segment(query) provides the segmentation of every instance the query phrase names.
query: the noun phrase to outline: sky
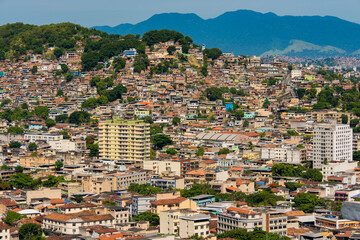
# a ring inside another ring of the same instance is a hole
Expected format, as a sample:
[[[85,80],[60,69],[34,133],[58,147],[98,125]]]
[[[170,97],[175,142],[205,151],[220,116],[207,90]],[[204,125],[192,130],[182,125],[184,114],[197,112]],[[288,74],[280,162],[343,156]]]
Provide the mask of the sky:
[[[0,0],[0,25],[8,23],[21,22],[38,25],[63,22],[73,22],[87,27],[104,25],[115,26],[122,23],[130,23],[134,24],[146,20],[155,14],[172,12],[187,13],[194,13],[205,19],[216,17],[224,12],[242,9],[252,10],[264,13],[272,12],[278,15],[292,15],[301,16],[318,15],[323,16],[327,15],[334,16],[353,22],[360,23],[360,0]]]

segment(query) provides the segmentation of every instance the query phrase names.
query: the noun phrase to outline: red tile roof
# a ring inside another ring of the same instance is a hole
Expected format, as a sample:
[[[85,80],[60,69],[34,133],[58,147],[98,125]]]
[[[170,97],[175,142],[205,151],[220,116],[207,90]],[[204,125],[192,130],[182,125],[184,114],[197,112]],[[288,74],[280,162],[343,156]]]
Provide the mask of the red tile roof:
[[[205,175],[205,170],[199,169],[191,171],[190,171],[185,174],[187,175]]]
[[[4,222],[0,222],[0,230],[9,229],[11,228],[6,224]]]
[[[66,204],[66,201],[65,201],[61,199],[51,199],[51,204]]]
[[[238,208],[234,207],[230,207],[226,210],[230,211],[237,212],[248,215],[253,215],[257,214],[256,212],[245,209]]]
[[[178,204],[188,199],[183,197],[177,197],[179,198],[171,199],[163,199],[151,202],[152,205],[163,205]]]

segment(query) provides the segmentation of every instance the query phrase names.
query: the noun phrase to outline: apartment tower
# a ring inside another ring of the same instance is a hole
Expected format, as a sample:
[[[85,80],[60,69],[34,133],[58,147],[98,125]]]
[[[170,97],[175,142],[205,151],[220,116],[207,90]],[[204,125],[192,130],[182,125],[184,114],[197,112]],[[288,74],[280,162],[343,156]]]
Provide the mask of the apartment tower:
[[[313,146],[313,168],[321,169],[322,165],[324,161],[333,162],[352,161],[352,146],[353,134],[352,129],[348,126],[350,125],[331,123],[317,123],[314,125]]]
[[[115,116],[112,120],[103,121],[99,123],[100,132],[99,143],[99,147],[100,157],[106,159],[117,160],[132,161],[136,162],[145,160],[149,158],[150,152],[150,125],[140,120],[124,120]]]

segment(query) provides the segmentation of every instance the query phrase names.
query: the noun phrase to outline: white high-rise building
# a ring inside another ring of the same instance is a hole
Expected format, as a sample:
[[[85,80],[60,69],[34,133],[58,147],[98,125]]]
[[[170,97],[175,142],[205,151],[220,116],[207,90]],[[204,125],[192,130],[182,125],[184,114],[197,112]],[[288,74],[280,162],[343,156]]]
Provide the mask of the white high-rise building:
[[[349,125],[328,123],[318,123],[314,125],[313,146],[313,168],[321,169],[325,159],[329,162],[353,161],[352,157],[352,146],[353,134],[352,130]]]

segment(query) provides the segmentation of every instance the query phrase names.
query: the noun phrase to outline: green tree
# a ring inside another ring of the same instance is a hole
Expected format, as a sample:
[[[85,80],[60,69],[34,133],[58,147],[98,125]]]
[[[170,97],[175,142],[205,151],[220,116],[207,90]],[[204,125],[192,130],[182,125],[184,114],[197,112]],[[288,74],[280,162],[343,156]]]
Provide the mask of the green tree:
[[[0,169],[3,170],[9,170],[9,166],[5,164],[3,164]]]
[[[159,133],[163,133],[163,130],[161,126],[157,125],[151,125],[150,128],[150,135],[152,136]]]
[[[101,204],[111,206],[116,206],[116,203],[114,202],[109,201],[105,201]]]
[[[68,115],[66,114],[61,114],[63,115],[59,115],[55,117],[55,121],[58,123],[65,123],[67,121],[68,117]]]
[[[25,218],[25,216],[19,214],[19,213],[12,211],[8,211],[4,220],[5,223],[11,227],[15,221],[17,221],[23,218]]]
[[[183,44],[185,45],[182,45],[182,53],[187,54],[188,54],[190,47],[191,46],[187,44]]]
[[[172,122],[174,125],[178,125],[181,121],[182,120],[178,117],[174,117],[172,121]]]
[[[69,72],[69,67],[65,64],[61,64],[60,67],[61,65],[62,74],[65,74]]]
[[[296,88],[296,93],[299,99],[302,99],[304,96],[306,92],[306,89],[302,88],[298,88],[297,90]]]
[[[204,147],[199,147],[197,150],[196,155],[199,156],[203,156],[205,152],[205,151]]]
[[[297,188],[297,183],[291,182],[286,182],[285,184],[286,188],[287,188],[291,191],[295,191],[298,187]]]
[[[133,66],[134,68],[134,72],[138,72],[139,73],[143,70],[144,70],[149,66],[150,62],[146,54],[140,54],[135,57]]]
[[[22,134],[24,133],[24,129],[20,127],[16,126],[13,126],[9,127],[7,131],[8,133],[17,134]]]
[[[187,44],[192,42],[191,38],[184,38],[184,35],[181,33],[173,30],[164,29],[160,30],[152,30],[147,32],[143,34],[142,39],[142,41],[146,43],[149,47],[157,43],[171,41],[178,42],[181,44],[187,43]]]
[[[55,164],[56,171],[62,170],[61,169],[63,166],[64,165],[62,161],[56,161]]]
[[[169,46],[167,49],[167,51],[169,55],[173,55],[176,50],[175,46]]]
[[[278,196],[272,193],[270,188],[267,188],[260,192],[252,194],[246,196],[246,202],[251,206],[262,206],[260,205],[275,206],[277,203],[277,201],[282,201],[286,199],[282,198],[284,197]]]
[[[216,194],[215,190],[213,190],[209,184],[202,184],[194,183],[192,187],[189,189],[181,189],[180,192],[182,197],[188,198],[203,194],[207,194],[214,195]]]
[[[92,115],[85,111],[76,111],[72,113],[71,113],[68,120],[69,122],[74,124],[81,125],[82,123],[86,123],[90,122],[90,116]]]
[[[99,54],[97,52],[93,51],[89,52],[87,52],[82,54],[81,60],[82,62],[82,66],[83,70],[88,71],[94,69],[98,62],[99,62],[100,58]]]
[[[78,204],[79,203],[83,202],[83,196],[81,195],[75,195],[75,200]]]
[[[49,110],[47,106],[38,106],[40,107],[35,107],[34,111],[36,115],[40,118],[44,119],[44,120],[48,118]]]
[[[150,151],[150,159],[156,159],[156,151],[151,148]]]
[[[316,169],[310,169],[306,171],[306,172],[303,176],[303,177],[308,179],[312,181],[322,181],[323,177],[322,173],[318,170]]]
[[[177,154],[177,151],[176,150],[172,148],[168,148],[166,151],[166,153],[173,156]]]
[[[342,124],[348,124],[348,116],[343,114],[342,116],[341,114]]]
[[[153,124],[154,122],[151,116],[146,116],[141,119],[146,123]]]
[[[267,99],[266,98],[263,104],[263,108],[268,108],[270,105],[270,101]]]
[[[159,224],[160,219],[158,215],[154,213],[148,212],[141,212],[133,218],[133,221],[138,222],[145,221],[149,221],[151,227],[152,226],[158,226]]]
[[[29,143],[28,148],[29,151],[33,151],[37,150],[38,147],[36,143]]]
[[[63,135],[63,139],[70,139],[71,137],[69,134],[68,130],[66,129],[61,130],[63,131],[58,131],[60,132],[58,133]]]
[[[359,119],[352,119],[350,122],[350,127],[354,128],[355,127],[359,124]]]
[[[151,136],[151,142],[155,150],[160,150],[164,147],[168,145],[174,144],[173,143],[173,142],[169,136],[165,134],[158,134]]]
[[[1,103],[0,107],[2,107],[11,103],[11,100],[9,99],[4,99]]]
[[[33,66],[30,70],[33,74],[37,73],[38,69],[37,66]]]
[[[205,49],[204,51],[204,55],[205,55],[209,58],[214,60],[215,59],[219,58],[222,54],[222,51],[220,49],[216,48],[212,48],[210,49]]]
[[[13,141],[9,143],[9,147],[12,148],[20,148],[21,147],[21,143],[16,141]]]
[[[125,68],[126,64],[126,59],[122,58],[123,57],[119,57],[115,59],[114,59],[113,63],[114,65],[114,69],[117,70],[117,71],[122,69]]]
[[[360,161],[360,151],[354,151],[353,154],[353,160],[356,161]]]
[[[295,177],[302,177],[303,173],[303,172],[306,168],[300,164],[295,167],[293,165],[278,163],[280,164],[274,164],[272,167],[272,175],[274,176],[278,176]]]
[[[26,109],[27,111],[28,107],[28,104],[27,103],[23,103],[20,105],[21,109]]]
[[[62,89],[58,89],[56,96],[63,96],[64,94],[63,90]]]
[[[201,73],[204,77],[208,76],[208,73],[207,66],[205,65],[201,67]]]
[[[320,202],[317,196],[313,194],[309,193],[298,193],[294,198],[294,207],[297,207],[298,209],[303,211],[307,213],[313,212],[315,208],[315,206],[320,205]]]
[[[62,48],[58,48],[54,49],[54,54],[56,58],[59,58],[63,55],[64,51]]]
[[[89,149],[90,150],[89,155],[89,157],[98,157],[99,155],[99,145],[94,143],[95,144],[87,144],[87,149]]]
[[[19,165],[15,167],[15,172],[18,173],[22,173],[24,169],[24,168]]]
[[[65,77],[66,81],[69,82],[73,80],[73,75],[69,74],[68,73]]]
[[[128,188],[128,191],[131,192],[139,193],[139,194],[147,196],[162,192],[162,189],[158,187],[154,187],[147,183],[145,184],[141,184],[131,183]]]
[[[42,184],[44,187],[57,187],[59,183],[65,181],[64,177],[62,176],[57,176],[49,175],[47,178],[47,180],[43,181]]]
[[[246,119],[243,123],[243,127],[248,127],[249,125],[249,121],[247,120]]]
[[[234,113],[236,119],[239,120],[243,118],[244,116],[244,111],[242,110],[235,110]]]
[[[86,144],[93,144],[95,141],[95,137],[92,135],[88,135],[87,137],[86,135],[85,141],[86,139]]]
[[[10,182],[11,186],[16,188],[19,189],[34,189],[41,183],[38,181],[33,179],[30,175],[22,173],[18,173],[14,175],[11,175],[10,178]]]
[[[210,101],[214,101],[220,99],[222,99],[222,90],[220,88],[214,87],[210,87],[212,88],[208,88],[205,90],[206,96]]]
[[[22,240],[27,240],[40,239],[42,236],[43,232],[41,226],[38,225],[34,223],[29,223],[22,225],[19,230],[19,239]]]
[[[51,119],[47,119],[46,118],[45,123],[48,129],[49,128],[50,128],[56,125],[56,124],[55,120]]]
[[[218,155],[225,154],[229,154],[230,152],[231,151],[227,148],[222,148],[222,149],[218,151]]]

